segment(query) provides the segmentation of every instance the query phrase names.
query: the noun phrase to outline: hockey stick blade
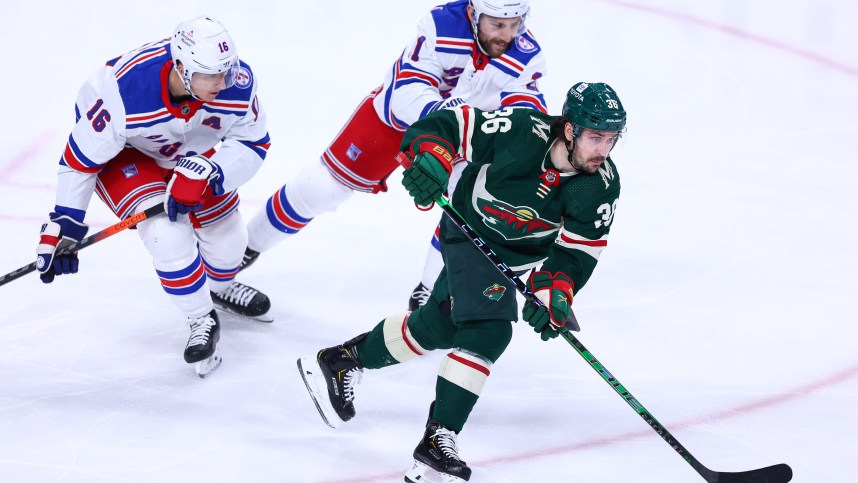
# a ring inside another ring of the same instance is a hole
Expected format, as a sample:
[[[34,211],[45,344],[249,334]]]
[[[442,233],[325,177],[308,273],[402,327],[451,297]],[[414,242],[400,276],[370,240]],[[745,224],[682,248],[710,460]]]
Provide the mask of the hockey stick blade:
[[[710,471],[711,475],[704,475],[705,479],[711,483],[786,483],[791,481],[793,474],[792,469],[786,464],[777,464],[768,467],[742,472],[718,472]]]
[[[561,328],[560,334],[614,390],[620,396],[636,411],[640,417],[704,479],[709,483],[786,483],[792,479],[792,470],[787,464],[781,464],[744,472],[719,472],[713,471],[706,467],[683,446],[630,392],[570,331]]]
[[[63,255],[73,253],[78,251],[126,229],[130,228],[138,224],[144,220],[155,216],[164,212],[164,206],[161,202],[142,212],[129,217],[113,225],[85,238],[78,242],[74,242],[67,244],[61,243],[55,255]],[[36,270],[36,263],[33,262],[28,265],[19,268],[0,277],[0,286],[17,279]]]

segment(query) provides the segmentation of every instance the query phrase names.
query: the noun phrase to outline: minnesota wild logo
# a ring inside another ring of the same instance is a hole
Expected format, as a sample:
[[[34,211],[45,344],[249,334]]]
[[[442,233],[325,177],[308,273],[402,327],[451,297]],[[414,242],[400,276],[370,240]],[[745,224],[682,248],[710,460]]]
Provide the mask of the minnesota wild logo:
[[[506,291],[506,287],[502,286],[497,283],[495,283],[487,288],[482,292],[486,297],[493,301],[499,301]]]
[[[528,207],[517,207],[498,200],[488,200],[480,198],[477,202],[485,224],[499,233],[507,240],[513,240],[533,236],[545,236],[545,232],[555,231],[559,228],[547,220],[541,219],[539,213]]]

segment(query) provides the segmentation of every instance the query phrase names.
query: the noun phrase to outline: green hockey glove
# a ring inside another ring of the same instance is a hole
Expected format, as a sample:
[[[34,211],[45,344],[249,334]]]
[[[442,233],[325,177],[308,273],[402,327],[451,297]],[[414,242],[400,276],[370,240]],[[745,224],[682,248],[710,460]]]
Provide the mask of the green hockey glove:
[[[545,305],[539,306],[529,301],[525,302],[522,313],[524,319],[533,327],[535,332],[540,333],[542,340],[546,341],[557,336],[560,328],[564,326],[569,315],[573,297],[573,283],[569,277],[561,272],[552,274],[545,271],[537,271],[532,274],[529,280],[530,287],[534,294]]]
[[[414,199],[417,206],[431,206],[434,201],[446,191],[452,166],[453,157],[448,151],[438,144],[430,143],[421,143],[420,151],[413,159],[413,164],[404,171],[402,183],[405,188]]]

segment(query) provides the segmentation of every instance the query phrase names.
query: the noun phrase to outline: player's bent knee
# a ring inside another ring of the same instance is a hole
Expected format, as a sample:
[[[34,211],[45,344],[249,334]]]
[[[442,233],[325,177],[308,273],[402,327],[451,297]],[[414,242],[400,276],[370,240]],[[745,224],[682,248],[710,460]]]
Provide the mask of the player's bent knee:
[[[150,219],[145,220],[137,225],[139,235],[147,251],[151,254],[157,265],[174,261],[196,257],[196,242],[191,225],[186,216],[172,223],[166,216],[157,216]],[[140,212],[153,205],[141,203],[136,211]]]
[[[200,250],[207,264],[215,268],[223,270],[231,270],[239,265],[248,243],[248,233],[241,216],[237,210],[227,216],[210,225],[195,229],[196,236],[199,241]]]
[[[286,186],[285,192],[291,206],[303,217],[312,218],[322,213],[334,211],[338,206],[351,197],[354,191],[337,181],[321,163],[316,162],[305,166],[291,183]]]
[[[488,320],[486,321],[469,321],[463,323],[455,339],[455,346],[464,350],[481,355],[493,363],[497,361],[511,341],[513,332],[511,321],[497,320]]]

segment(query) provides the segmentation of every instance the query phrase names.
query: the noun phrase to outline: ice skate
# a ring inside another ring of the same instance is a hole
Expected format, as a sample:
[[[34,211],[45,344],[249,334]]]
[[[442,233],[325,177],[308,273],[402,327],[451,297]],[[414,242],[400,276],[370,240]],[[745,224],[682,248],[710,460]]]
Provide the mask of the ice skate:
[[[354,399],[354,388],[360,382],[363,370],[354,346],[367,335],[363,334],[341,345],[321,350],[315,358],[302,358],[297,361],[298,368],[308,390],[323,420],[332,428],[338,427],[341,423],[351,419],[355,416]]]
[[[259,258],[260,252],[253,250],[248,247],[246,249],[239,267],[239,271],[243,271],[254,263]]]
[[[211,292],[212,300],[216,308],[235,315],[257,321],[269,323],[273,321],[273,317],[268,314],[271,306],[269,298],[261,292],[249,286],[233,280],[227,289],[219,293]]]
[[[431,418],[434,404],[430,407],[430,414],[424,435],[413,452],[414,466],[405,475],[405,481],[412,483],[436,482],[451,483],[459,483],[470,480],[471,470],[463,460],[458,457],[457,433]]]
[[[426,303],[431,295],[431,288],[426,286],[421,281],[414,289],[409,299],[408,308],[408,312],[413,312]]]
[[[216,350],[219,337],[219,322],[215,309],[208,314],[197,318],[189,318],[188,322],[190,326],[191,333],[184,352],[184,360],[188,363],[194,364],[195,371],[199,377],[204,378],[220,366],[221,358]]]

